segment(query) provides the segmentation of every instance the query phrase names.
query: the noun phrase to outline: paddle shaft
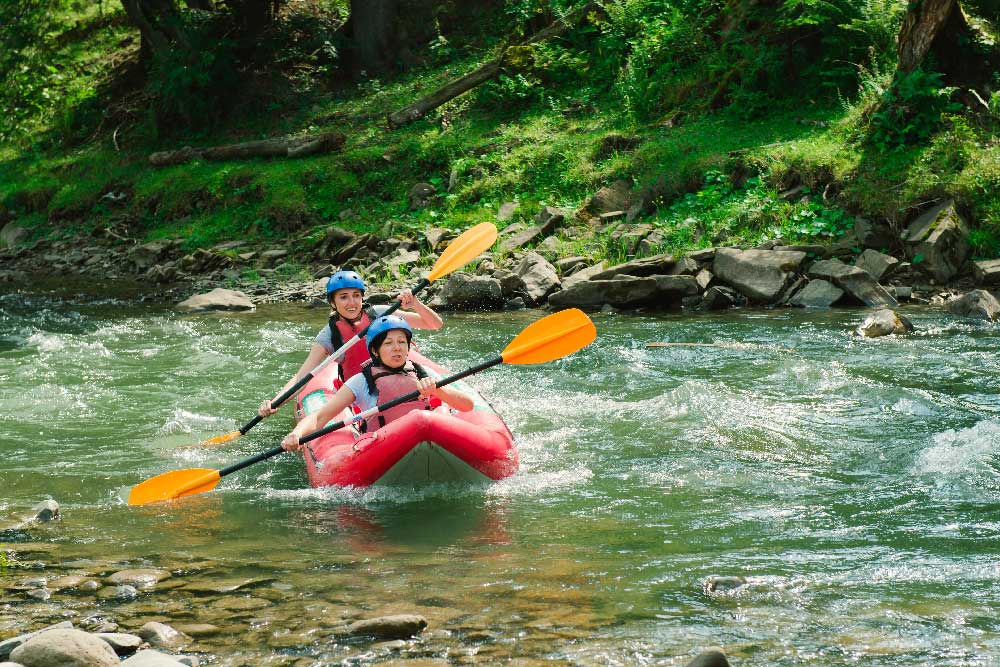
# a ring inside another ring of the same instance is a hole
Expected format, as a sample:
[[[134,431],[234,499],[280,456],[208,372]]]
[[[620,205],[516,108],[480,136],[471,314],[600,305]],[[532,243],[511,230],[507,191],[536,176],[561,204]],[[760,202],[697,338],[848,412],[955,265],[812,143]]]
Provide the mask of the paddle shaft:
[[[414,391],[365,411],[346,421],[339,421],[306,435],[300,438],[300,443],[304,444],[345,426],[400,404],[416,399],[419,395],[420,391]],[[269,450],[219,470],[219,476],[222,477],[273,457],[286,451],[283,447],[278,446]],[[435,383],[437,387],[442,387],[489,368],[501,363],[505,360],[500,356],[445,378]]]
[[[351,347],[366,335],[371,323],[346,342],[326,359],[302,377],[292,386],[272,402],[272,408],[276,409],[308,383],[319,371],[332,361],[341,359]],[[240,435],[244,435],[264,419],[259,414],[238,430]],[[414,295],[431,283],[425,278],[419,281],[410,291]],[[394,304],[390,305],[388,309],[382,313],[381,317],[387,316],[393,313],[401,306],[401,302],[397,300]]]

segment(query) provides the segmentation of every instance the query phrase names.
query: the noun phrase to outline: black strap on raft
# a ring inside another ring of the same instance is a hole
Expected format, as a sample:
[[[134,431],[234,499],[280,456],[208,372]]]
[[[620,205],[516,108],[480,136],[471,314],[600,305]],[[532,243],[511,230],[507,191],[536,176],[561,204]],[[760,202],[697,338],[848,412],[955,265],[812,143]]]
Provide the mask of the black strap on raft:
[[[394,374],[408,374],[407,365],[411,365],[418,379],[422,379],[429,376],[426,370],[419,363],[408,361],[403,367],[393,370],[389,368],[375,376],[372,369],[374,363],[370,361],[362,365],[361,372],[364,375],[369,392],[373,397],[377,405],[378,401],[378,394],[376,380],[383,377]],[[367,420],[363,420],[359,426],[360,433],[366,433],[368,429]],[[383,416],[378,413],[379,428],[384,427],[386,424]]]
[[[339,350],[345,342],[338,327],[336,326],[336,322],[342,318],[336,311],[330,317],[328,321],[328,328],[330,328],[332,345],[334,351]],[[363,312],[368,315],[369,321],[374,322],[377,316],[373,307],[366,307]],[[342,381],[346,380],[343,370],[343,364],[338,364],[338,373]]]

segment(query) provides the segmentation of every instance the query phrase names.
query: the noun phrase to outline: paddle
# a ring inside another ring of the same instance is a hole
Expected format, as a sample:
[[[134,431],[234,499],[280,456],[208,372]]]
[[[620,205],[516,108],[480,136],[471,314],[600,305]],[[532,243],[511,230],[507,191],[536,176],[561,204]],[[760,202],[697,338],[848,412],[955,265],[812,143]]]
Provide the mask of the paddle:
[[[439,278],[443,277],[463,267],[495,243],[498,234],[494,225],[488,222],[484,222],[469,229],[451,242],[438,259],[429,275],[418,282],[411,291],[414,295]],[[366,335],[369,327],[365,327],[335,351],[330,356],[304,376],[272,402],[272,407],[277,408],[309,382],[318,372],[330,362],[342,359],[350,348]],[[204,441],[197,446],[202,447],[223,444],[244,435],[264,419],[258,414],[240,429]],[[386,316],[392,314],[400,307],[401,301],[396,301],[382,315]]]
[[[436,383],[439,388],[501,363],[520,365],[542,363],[566,356],[590,344],[596,337],[596,330],[590,319],[579,309],[568,309],[548,316],[530,325],[509,343],[500,356],[443,379]],[[128,501],[130,505],[139,505],[178,498],[208,491],[214,488],[223,477],[287,451],[279,446],[220,470],[200,468],[177,470],[159,475],[139,484],[131,490]],[[361,419],[418,397],[420,392],[415,391],[363,412],[346,421],[338,421],[302,437],[299,441],[304,444]]]

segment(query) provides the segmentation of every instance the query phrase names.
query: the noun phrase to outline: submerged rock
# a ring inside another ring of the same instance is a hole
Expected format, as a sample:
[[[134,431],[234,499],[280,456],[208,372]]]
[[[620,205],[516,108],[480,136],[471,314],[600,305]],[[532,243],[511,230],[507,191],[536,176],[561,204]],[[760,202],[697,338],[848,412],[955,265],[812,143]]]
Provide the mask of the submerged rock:
[[[404,639],[418,634],[427,627],[427,621],[423,616],[408,614],[401,614],[357,621],[348,626],[346,630],[348,634],[356,636],[371,636],[386,639]]]
[[[726,655],[722,649],[717,647],[704,650],[692,659],[685,667],[729,667],[730,664]]]
[[[108,643],[97,637],[80,630],[69,628],[65,629],[59,628],[39,633],[11,652],[10,659],[27,667],[117,667],[119,660],[117,655]]]
[[[746,585],[747,581],[744,577],[738,576],[708,576],[703,583],[703,589],[706,594],[715,594],[724,593],[736,590]]]

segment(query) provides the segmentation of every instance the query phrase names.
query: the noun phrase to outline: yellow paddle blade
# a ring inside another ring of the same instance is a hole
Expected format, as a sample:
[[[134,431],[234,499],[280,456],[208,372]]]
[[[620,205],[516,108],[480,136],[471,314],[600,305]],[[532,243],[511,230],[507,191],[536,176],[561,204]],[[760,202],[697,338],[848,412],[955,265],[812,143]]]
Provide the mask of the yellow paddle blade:
[[[593,323],[581,310],[573,308],[557,312],[542,319],[525,328],[515,339],[510,342],[501,354],[504,362],[511,364],[530,364],[546,362],[568,355],[588,345],[596,339],[597,332]]]
[[[201,442],[195,447],[209,447],[227,443],[241,436],[241,432],[237,430]]]
[[[220,479],[219,470],[194,468],[173,471],[161,474],[137,485],[131,490],[128,501],[130,505],[140,505],[174,499],[209,491],[217,485]]]
[[[433,282],[437,279],[465,266],[476,257],[491,247],[498,237],[497,228],[490,222],[483,222],[469,229],[450,243],[440,256],[427,278],[427,282]]]

